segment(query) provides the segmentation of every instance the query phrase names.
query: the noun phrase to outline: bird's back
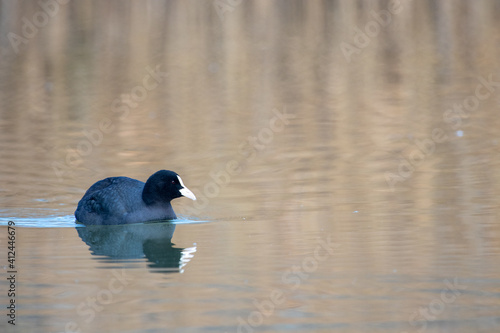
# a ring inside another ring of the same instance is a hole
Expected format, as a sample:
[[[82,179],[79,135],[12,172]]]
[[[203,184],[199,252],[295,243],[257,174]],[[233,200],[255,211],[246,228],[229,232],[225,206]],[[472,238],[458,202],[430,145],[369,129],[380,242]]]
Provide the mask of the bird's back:
[[[88,225],[97,224],[118,224],[125,223],[127,214],[136,210],[141,209],[144,205],[142,198],[142,192],[144,187],[144,183],[140,181],[126,177],[110,177],[97,182],[90,187],[79,202],[75,215],[78,221]]]

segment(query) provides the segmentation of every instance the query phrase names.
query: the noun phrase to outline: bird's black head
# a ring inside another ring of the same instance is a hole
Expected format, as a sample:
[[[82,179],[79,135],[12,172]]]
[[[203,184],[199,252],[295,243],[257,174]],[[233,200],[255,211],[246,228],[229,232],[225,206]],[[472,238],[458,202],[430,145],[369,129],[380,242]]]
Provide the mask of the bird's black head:
[[[195,195],[184,185],[182,180],[178,174],[172,171],[166,170],[160,170],[149,177],[144,187],[142,195],[143,201],[148,205],[159,203],[167,203],[176,198],[184,196],[193,200],[196,200]]]

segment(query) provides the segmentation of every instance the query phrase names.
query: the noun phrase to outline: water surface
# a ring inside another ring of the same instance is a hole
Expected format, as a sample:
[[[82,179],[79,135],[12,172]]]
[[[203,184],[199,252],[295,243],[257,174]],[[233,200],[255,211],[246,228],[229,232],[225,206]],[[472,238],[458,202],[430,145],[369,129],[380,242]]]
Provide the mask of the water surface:
[[[163,2],[72,2],[62,5],[28,37],[24,18],[31,21],[43,8],[36,2],[0,2],[0,179],[1,311],[0,331],[8,332],[498,332],[500,328],[500,234],[497,199],[500,195],[499,115],[500,84],[498,36],[500,7],[497,1],[401,1],[401,7],[389,8],[386,1],[258,1],[237,3],[175,1]],[[111,176],[127,176],[144,181],[159,169],[174,169],[199,199],[195,202],[182,198],[173,201],[178,221],[120,226],[86,227],[75,223],[73,213],[85,190],[97,180]],[[8,221],[15,222],[16,326],[9,325],[6,307],[9,303]],[[27,40],[13,45],[11,33]]]

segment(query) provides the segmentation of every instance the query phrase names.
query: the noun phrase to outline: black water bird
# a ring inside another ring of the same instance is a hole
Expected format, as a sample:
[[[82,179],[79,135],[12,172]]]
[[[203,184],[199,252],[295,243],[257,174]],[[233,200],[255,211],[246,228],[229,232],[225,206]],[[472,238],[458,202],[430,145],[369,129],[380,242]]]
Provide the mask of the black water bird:
[[[172,171],[160,170],[149,177],[146,183],[126,177],[111,177],[98,181],[89,188],[79,202],[75,214],[77,221],[87,225],[104,225],[136,223],[157,220],[167,220],[176,219],[176,215],[171,205],[171,200],[182,196],[195,200],[195,195],[186,187],[178,174]]]

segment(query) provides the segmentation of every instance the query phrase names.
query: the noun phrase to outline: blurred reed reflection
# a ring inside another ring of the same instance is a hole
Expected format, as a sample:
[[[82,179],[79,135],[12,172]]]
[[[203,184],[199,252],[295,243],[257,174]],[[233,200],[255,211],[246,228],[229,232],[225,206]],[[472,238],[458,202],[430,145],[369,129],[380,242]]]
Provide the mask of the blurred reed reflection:
[[[408,316],[439,297],[444,282],[457,279],[469,289],[427,325],[426,332],[498,332],[500,152],[498,107],[500,96],[499,0],[458,1],[448,0],[355,1],[349,0],[228,1],[222,14],[215,1],[72,1],[61,5],[45,25],[36,20],[44,10],[38,1],[0,1],[0,216],[32,220],[45,227],[52,226],[46,215],[60,215],[70,224],[78,200],[94,181],[116,175],[143,180],[159,169],[177,170],[196,195],[206,194],[203,208],[184,201],[174,202],[174,210],[190,214],[187,218],[217,221],[186,227],[189,232],[176,234],[177,249],[171,242],[170,226],[120,226],[104,228],[76,228],[89,249],[73,234],[60,228],[24,229],[22,257],[26,281],[23,304],[28,331],[62,331],[80,302],[107,283],[106,266],[146,257],[151,268],[137,267],[129,270],[137,281],[149,280],[126,289],[89,327],[89,331],[124,332],[164,332],[166,327],[183,331],[231,332],[256,309],[252,301],[268,299],[272,290],[283,286],[279,276],[314,252],[315,242],[325,235],[334,234],[342,245],[339,257],[318,268],[303,285],[255,331],[378,332],[402,332],[414,330]],[[274,109],[285,110],[295,117],[262,148],[250,140],[269,128]],[[200,249],[189,265],[189,274],[168,274],[175,284],[165,283],[163,274],[148,274],[156,268],[177,271],[194,241]],[[240,172],[211,193],[206,190],[217,174],[233,160],[242,161]],[[473,111],[457,111],[467,98],[474,95],[481,78],[495,83]],[[430,139],[437,127],[447,139],[422,152],[420,143]],[[403,178],[393,186],[386,180],[389,173]],[[12,41],[12,33],[27,40],[18,44]],[[28,21],[37,27],[29,33]]]

